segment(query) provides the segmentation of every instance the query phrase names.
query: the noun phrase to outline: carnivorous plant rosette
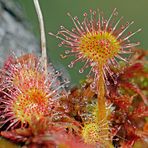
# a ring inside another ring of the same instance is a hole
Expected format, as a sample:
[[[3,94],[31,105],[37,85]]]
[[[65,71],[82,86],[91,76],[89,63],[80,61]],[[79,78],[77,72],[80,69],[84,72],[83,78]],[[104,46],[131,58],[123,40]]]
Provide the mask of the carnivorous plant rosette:
[[[88,13],[84,13],[84,18],[82,22],[80,22],[77,16],[73,17],[68,13],[74,25],[71,31],[62,25],[60,30],[57,34],[49,33],[51,35],[62,41],[59,45],[60,46],[64,45],[71,50],[65,50],[65,55],[61,55],[62,58],[66,58],[70,56],[74,56],[77,58],[71,62],[68,67],[72,68],[75,64],[75,63],[85,61],[84,65],[79,71],[81,74],[87,68],[91,67],[89,72],[88,77],[93,77],[94,81],[90,86],[95,89],[98,95],[98,111],[99,123],[103,120],[107,122],[107,111],[105,101],[105,85],[109,85],[109,77],[113,80],[115,86],[117,83],[117,79],[118,73],[114,73],[111,69],[111,66],[115,68],[119,67],[119,61],[121,60],[128,63],[128,56],[131,52],[131,48],[139,45],[139,42],[134,43],[130,42],[130,38],[137,33],[141,31],[141,28],[134,32],[130,32],[126,33],[128,29],[134,22],[128,22],[124,25],[118,27],[123,17],[122,17],[115,21],[115,17],[119,14],[115,8],[109,18],[105,19],[104,15],[98,9],[98,16],[96,11],[90,10],[90,19],[87,14]],[[106,124],[106,129],[108,129],[108,124]],[[105,131],[108,133],[108,130]]]
[[[6,129],[9,129],[14,128],[18,126],[25,127],[29,124],[33,123],[32,120],[35,116],[36,120],[40,120],[43,117],[49,115],[51,110],[54,105],[55,100],[64,95],[66,95],[66,92],[64,88],[66,82],[62,82],[64,83],[62,85],[58,79],[58,78],[61,74],[57,72],[50,66],[50,71],[47,76],[46,76],[44,72],[44,68],[42,67],[40,59],[32,55],[27,54],[29,55],[24,55],[18,58],[12,57],[11,58],[11,63],[10,61],[6,61],[4,68],[0,71],[2,71],[1,86],[1,90],[2,97],[0,101],[1,103],[0,107],[1,109],[1,124],[3,127],[6,123],[7,125]],[[8,64],[9,62],[9,66],[5,66]]]

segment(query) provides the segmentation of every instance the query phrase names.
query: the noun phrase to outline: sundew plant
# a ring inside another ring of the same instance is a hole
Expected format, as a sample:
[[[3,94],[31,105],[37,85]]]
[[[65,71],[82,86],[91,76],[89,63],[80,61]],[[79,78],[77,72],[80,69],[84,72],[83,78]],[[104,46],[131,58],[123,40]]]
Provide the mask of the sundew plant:
[[[83,73],[87,68],[89,72],[81,84],[72,88],[70,86],[70,82],[67,78],[63,79],[64,74],[50,63],[48,65],[46,46],[46,42],[44,24],[42,13],[38,0],[33,0],[39,22],[41,38],[41,57],[37,56],[36,53],[25,53],[18,57],[14,53],[10,53],[0,70],[0,130],[1,136],[16,144],[17,147],[38,148],[102,148],[131,148],[148,147],[148,84],[147,51],[142,49],[138,49],[139,42],[134,39],[134,36],[142,30],[138,29],[133,32],[130,31],[130,26],[134,24],[133,21],[124,23],[123,17],[118,17],[118,13],[116,7],[108,17],[104,17],[103,13],[100,9],[94,10],[88,10],[90,13],[84,13],[82,22],[76,16],[73,17],[69,12],[67,14],[73,23],[73,27],[70,31],[69,27],[60,26],[60,30],[55,34],[50,30],[49,35],[54,37],[61,41],[56,50],[60,47],[64,46],[66,49],[64,54],[58,56],[64,59],[72,56],[76,58],[67,66],[71,68],[78,65],[75,63],[83,63],[83,66],[79,69],[79,73]]]

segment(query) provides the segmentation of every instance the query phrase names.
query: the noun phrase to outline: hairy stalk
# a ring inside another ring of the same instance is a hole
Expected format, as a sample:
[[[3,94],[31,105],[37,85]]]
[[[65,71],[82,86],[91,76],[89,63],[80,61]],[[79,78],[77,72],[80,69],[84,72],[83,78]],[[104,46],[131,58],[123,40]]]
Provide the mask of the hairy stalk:
[[[98,108],[99,116],[98,116],[100,121],[104,119],[105,117],[106,119],[106,113],[107,115],[106,111],[105,100],[105,91],[104,82],[103,73],[102,66],[99,66],[99,70],[100,74],[99,73],[98,87]]]
[[[101,65],[99,65],[99,71],[100,73],[98,83],[98,117],[99,121],[97,122],[100,122],[104,120],[105,124],[106,123],[104,127],[104,128],[108,129],[109,128],[108,124],[107,115],[107,111],[105,103],[105,87],[104,82],[105,84],[103,74],[103,66]],[[109,137],[109,132],[108,130],[104,130],[104,134],[108,136],[106,137]]]
[[[40,30],[41,39],[41,43],[42,57],[42,63],[45,69],[45,73],[47,74],[47,58],[46,43],[46,39],[45,32],[44,23],[43,16],[41,10],[40,5],[38,0],[33,0],[35,7],[39,22]]]

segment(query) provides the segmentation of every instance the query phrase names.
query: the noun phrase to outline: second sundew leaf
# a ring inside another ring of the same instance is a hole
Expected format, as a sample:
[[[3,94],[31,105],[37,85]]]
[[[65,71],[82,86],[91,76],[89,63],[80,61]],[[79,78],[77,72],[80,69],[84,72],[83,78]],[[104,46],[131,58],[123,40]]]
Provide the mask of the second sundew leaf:
[[[108,19],[104,18],[101,11],[97,10],[97,11],[90,10],[90,16],[86,13],[84,13],[84,18],[82,22],[80,22],[77,16],[73,17],[72,17],[70,13],[67,13],[68,15],[71,19],[74,25],[74,27],[70,30],[63,26],[61,26],[61,28],[56,35],[50,32],[49,34],[56,37],[57,39],[61,40],[60,47],[65,46],[70,49],[68,50],[66,49],[64,55],[61,55],[62,58],[66,58],[71,56],[75,56],[76,58],[75,60],[71,61],[71,63],[67,66],[71,68],[77,63],[80,62],[85,62],[83,67],[78,71],[82,74],[86,68],[91,67],[90,71],[88,75],[89,76],[93,76],[94,82],[92,86],[97,88],[97,81],[99,78],[100,74],[100,70],[98,69],[98,65],[102,65],[103,71],[103,76],[105,80],[107,85],[109,84],[108,78],[110,78],[106,75],[109,75],[113,80],[116,85],[116,77],[119,75],[115,73],[114,76],[112,71],[110,67],[114,67],[117,68],[120,66],[119,61],[124,61],[126,64],[128,61],[128,56],[126,56],[132,54],[131,48],[132,48],[140,44],[139,42],[133,43],[130,42],[130,38],[134,36],[137,33],[141,31],[141,29],[136,30],[138,31],[126,33],[129,28],[134,22],[128,22],[124,25],[120,25],[120,23],[123,18],[123,17],[116,19],[118,15],[117,9],[114,9],[109,18]]]

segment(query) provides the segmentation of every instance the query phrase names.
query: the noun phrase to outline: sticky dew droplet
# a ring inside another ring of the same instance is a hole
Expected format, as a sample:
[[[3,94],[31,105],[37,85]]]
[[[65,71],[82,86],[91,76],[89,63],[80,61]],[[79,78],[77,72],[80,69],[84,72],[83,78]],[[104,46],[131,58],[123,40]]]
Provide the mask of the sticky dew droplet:
[[[79,73],[83,73],[84,71],[84,69],[82,67],[79,71]]]
[[[69,68],[73,68],[74,64],[72,63],[71,62],[68,66]]]

